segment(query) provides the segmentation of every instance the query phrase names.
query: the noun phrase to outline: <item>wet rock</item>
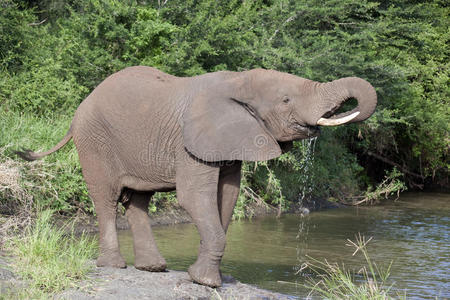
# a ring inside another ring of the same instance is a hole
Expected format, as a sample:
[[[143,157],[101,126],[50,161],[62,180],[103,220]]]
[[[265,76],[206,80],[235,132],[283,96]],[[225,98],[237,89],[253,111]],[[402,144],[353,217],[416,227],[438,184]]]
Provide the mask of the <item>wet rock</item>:
[[[310,210],[309,209],[305,207],[301,207],[300,209],[299,207],[299,213],[303,216],[305,216],[309,214],[310,212]]]

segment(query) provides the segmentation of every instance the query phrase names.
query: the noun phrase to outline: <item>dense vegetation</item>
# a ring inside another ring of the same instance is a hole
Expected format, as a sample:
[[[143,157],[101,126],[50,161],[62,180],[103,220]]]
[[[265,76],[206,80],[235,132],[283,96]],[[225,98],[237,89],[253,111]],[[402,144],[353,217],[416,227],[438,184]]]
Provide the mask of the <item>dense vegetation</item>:
[[[15,158],[13,150],[22,147],[41,150],[51,147],[63,136],[78,105],[94,87],[110,74],[130,65],[149,65],[178,76],[187,76],[220,70],[244,70],[258,67],[275,69],[319,81],[327,81],[346,76],[360,76],[376,86],[380,103],[374,116],[364,123],[324,130],[317,141],[313,164],[308,151],[308,143],[296,142],[294,151],[268,163],[247,163],[244,168],[243,188],[237,212],[241,212],[250,200],[257,198],[283,208],[302,198],[318,197],[342,200],[382,184],[381,191],[401,190],[403,181],[411,188],[448,187],[449,113],[450,86],[449,81],[449,8],[445,1],[296,0],[216,1],[212,0],[116,1],[112,0],[76,1],[47,0],[39,1],[0,0],[0,146],[3,150],[0,162],[5,164]],[[91,210],[74,148],[72,144],[39,163],[13,165],[20,170],[22,186],[26,184],[36,202],[62,211]],[[7,202],[13,193],[4,187],[2,199]],[[157,205],[164,195],[158,195],[155,200]]]

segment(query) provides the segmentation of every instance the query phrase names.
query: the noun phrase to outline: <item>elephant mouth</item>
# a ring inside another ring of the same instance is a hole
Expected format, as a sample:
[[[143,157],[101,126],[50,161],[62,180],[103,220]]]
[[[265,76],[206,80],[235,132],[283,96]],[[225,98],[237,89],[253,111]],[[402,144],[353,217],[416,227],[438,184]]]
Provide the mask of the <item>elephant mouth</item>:
[[[295,123],[291,125],[291,127],[299,136],[299,138],[310,138],[315,137],[320,135],[320,127],[318,126],[303,125],[298,123]]]

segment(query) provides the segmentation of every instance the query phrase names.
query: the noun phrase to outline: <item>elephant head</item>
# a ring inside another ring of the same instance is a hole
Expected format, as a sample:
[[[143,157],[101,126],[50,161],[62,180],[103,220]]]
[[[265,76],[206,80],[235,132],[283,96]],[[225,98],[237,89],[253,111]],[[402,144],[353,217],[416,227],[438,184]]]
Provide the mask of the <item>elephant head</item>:
[[[375,89],[365,80],[355,77],[345,78],[326,83],[320,83],[292,75],[271,70],[256,69],[240,73],[225,73],[218,79],[211,81],[203,92],[194,97],[183,115],[183,136],[185,148],[195,156],[205,161],[242,160],[255,161],[273,159],[281,154],[280,143],[313,137],[319,135],[319,126],[334,126],[362,121],[370,117],[375,110],[377,99]],[[344,113],[336,114],[337,110],[350,98],[355,98],[358,103],[357,107]]]

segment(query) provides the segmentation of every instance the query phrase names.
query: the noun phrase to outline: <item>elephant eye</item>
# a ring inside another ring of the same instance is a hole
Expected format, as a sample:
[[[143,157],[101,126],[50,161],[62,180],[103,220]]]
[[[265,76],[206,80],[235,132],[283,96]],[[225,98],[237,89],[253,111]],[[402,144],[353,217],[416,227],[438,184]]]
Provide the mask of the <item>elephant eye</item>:
[[[291,100],[287,97],[286,96],[283,100],[284,103],[289,103],[290,101]]]

